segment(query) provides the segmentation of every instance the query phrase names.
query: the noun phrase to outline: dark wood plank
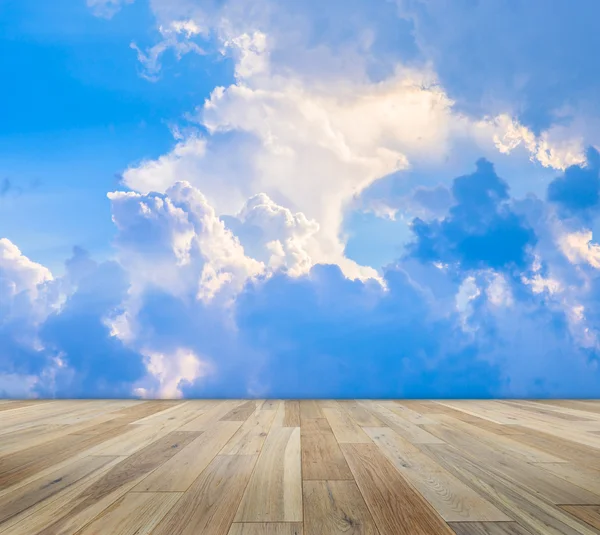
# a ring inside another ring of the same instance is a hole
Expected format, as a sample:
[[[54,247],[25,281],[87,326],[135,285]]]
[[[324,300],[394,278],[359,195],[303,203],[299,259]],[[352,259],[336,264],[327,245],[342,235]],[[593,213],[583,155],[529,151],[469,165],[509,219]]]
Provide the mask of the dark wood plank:
[[[357,484],[379,530],[381,535],[435,535],[452,534],[452,531],[427,501],[398,473],[390,462],[374,444],[342,444],[341,448],[351,469]]]

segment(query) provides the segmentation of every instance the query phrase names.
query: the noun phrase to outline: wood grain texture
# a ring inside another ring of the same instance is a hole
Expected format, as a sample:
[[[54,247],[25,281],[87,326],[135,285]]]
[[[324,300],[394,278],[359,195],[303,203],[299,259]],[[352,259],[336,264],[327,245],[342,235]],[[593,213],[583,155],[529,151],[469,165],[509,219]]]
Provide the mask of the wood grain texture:
[[[256,401],[248,401],[235,408],[230,411],[221,418],[221,421],[239,421],[244,422],[255,412],[256,408]]]
[[[523,528],[516,522],[498,522],[494,523],[490,522],[486,523],[472,522],[465,522],[463,523],[450,523],[450,525],[457,535],[531,535],[531,533]]]
[[[163,492],[186,491],[195,480],[214,458],[240,427],[240,422],[230,421],[220,421],[214,423],[212,427],[203,432],[188,445],[157,469],[144,478],[133,490],[139,492]]]
[[[600,530],[600,506],[587,506],[565,505],[562,509],[593,527]]]
[[[235,434],[221,450],[221,454],[238,455],[252,455],[260,453],[277,411],[267,410],[265,411],[256,411],[246,420]]]
[[[474,521],[507,521],[512,519],[480,496],[472,489],[451,474],[417,448],[388,428],[378,427],[364,429],[401,474],[405,476],[447,522]]]
[[[0,535],[307,535],[389,535],[600,535],[600,402],[592,400],[349,400],[200,399],[196,400],[0,400]]]
[[[300,406],[298,401],[286,400],[285,403],[285,414],[282,426],[292,427],[296,427],[300,426]]]
[[[199,534],[208,535],[227,535],[231,526],[236,511],[256,462],[257,456],[246,456],[226,455],[216,457],[192,486],[178,501],[168,514],[152,533],[152,535],[195,535]]]
[[[305,481],[303,490],[305,517],[305,535],[319,535],[323,534],[334,535],[375,535],[379,534],[372,517],[357,486],[354,481]]]
[[[339,479],[352,479],[352,475],[345,458],[326,419],[320,418],[316,419],[303,419],[301,428],[302,476],[303,480],[318,479],[334,480]]]
[[[256,468],[249,482],[235,518],[235,522],[293,522],[302,521],[302,489],[300,443],[300,428],[281,427],[271,430],[258,460]]]
[[[382,535],[428,535],[435,533],[440,535],[453,533],[449,527],[422,496],[395,470],[393,466],[374,444],[342,444],[341,447],[363,496],[378,528]]]
[[[355,423],[347,413],[339,409],[331,408],[323,408],[322,411],[326,418],[338,443],[370,443],[372,442],[368,435],[363,431],[359,425]]]
[[[228,535],[303,535],[303,526],[301,522],[271,523],[258,522],[260,523],[233,523],[229,532]]]
[[[142,493],[130,492],[117,501],[83,529],[76,534],[79,535],[148,535],[172,508],[182,495],[182,493]]]

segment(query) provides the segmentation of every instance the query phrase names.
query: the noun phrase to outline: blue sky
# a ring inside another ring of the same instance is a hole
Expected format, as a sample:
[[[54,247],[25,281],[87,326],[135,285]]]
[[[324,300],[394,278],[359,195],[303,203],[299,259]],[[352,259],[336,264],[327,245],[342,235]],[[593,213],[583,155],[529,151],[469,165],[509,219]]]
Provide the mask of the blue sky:
[[[0,3],[0,340],[0,394],[7,396],[112,397],[251,396],[290,397],[596,397],[600,395],[599,272],[600,268],[599,75],[594,59],[599,37],[593,26],[600,9],[592,0],[573,6],[565,0],[491,1],[362,0],[290,3],[273,0],[70,0],[57,6],[35,0],[10,0]]]

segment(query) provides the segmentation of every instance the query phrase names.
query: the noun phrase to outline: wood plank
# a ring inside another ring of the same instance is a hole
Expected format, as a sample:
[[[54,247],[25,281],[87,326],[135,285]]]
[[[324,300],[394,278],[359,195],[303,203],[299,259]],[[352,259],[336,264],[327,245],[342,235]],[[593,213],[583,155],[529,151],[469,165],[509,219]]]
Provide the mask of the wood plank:
[[[284,427],[300,427],[300,405],[298,401],[286,400],[285,403],[285,416],[283,422]]]
[[[457,535],[532,535],[531,533],[523,528],[516,522],[487,522],[487,523],[471,522],[455,523],[457,522],[449,524]]]
[[[255,465],[258,455],[248,456],[225,455],[216,457],[190,488],[179,500],[163,520],[152,533],[152,535],[227,535],[245,488]]]
[[[341,479],[352,479],[353,477],[345,458],[326,419],[321,418],[317,419],[302,419],[301,431],[302,475],[303,480],[320,479],[332,480]]]
[[[136,485],[142,478],[162,464],[197,437],[197,433],[174,432],[151,444],[142,450],[126,458],[81,493],[63,510],[55,511],[53,522],[48,525],[36,535],[54,535],[58,532],[62,535],[70,535],[75,533],[104,510]]]
[[[266,400],[260,405],[259,410],[277,410],[282,402],[281,400],[276,400],[268,399],[270,400]]]
[[[65,515],[76,506],[76,499],[87,489],[125,459],[124,457],[116,457],[105,466],[40,502],[30,507],[0,524],[0,533],[4,535],[26,535],[36,534],[53,523],[56,518]],[[104,504],[99,504],[95,514],[100,513],[106,506],[110,505],[108,498]],[[78,527],[82,528],[83,524]]]
[[[144,478],[133,490],[137,492],[163,492],[186,491],[220,451],[240,427],[241,421],[216,421],[211,427],[204,431],[187,446],[157,469]]]
[[[289,522],[283,523],[233,523],[229,532],[228,535],[303,535],[303,527],[302,523]]]
[[[314,419],[323,418],[324,416],[316,400],[300,400],[300,415],[301,419]]]
[[[420,413],[411,409],[405,405],[396,400],[391,401],[380,401],[379,405],[388,409],[397,414],[409,422],[418,425],[434,424],[435,421]]]
[[[250,400],[234,408],[226,414],[219,420],[223,421],[238,421],[245,422],[256,410],[256,401]]]
[[[211,408],[207,409],[203,414],[191,420],[180,428],[181,431],[203,431],[212,425],[212,423],[220,419],[236,407],[243,403],[243,400],[222,400]]]
[[[180,405],[184,402],[180,400],[177,401],[163,400],[153,401],[142,402],[133,406],[121,409],[115,412],[115,416],[126,419],[130,422],[141,420],[151,415],[154,415]]]
[[[380,535],[355,481],[305,481],[303,490],[305,517],[305,535],[346,535],[350,534],[361,535]]]
[[[81,451],[101,443],[105,440],[106,436],[90,436],[66,435],[58,438],[49,445],[43,444],[0,457],[0,488],[8,488],[45,469],[77,455]],[[124,425],[113,430],[109,436],[120,436],[127,430]]]
[[[531,430],[523,427],[519,427],[524,433],[510,437],[520,443],[529,445],[539,450],[552,454],[559,454],[561,459],[576,463],[590,468],[596,470],[600,470],[600,456],[597,451],[586,446],[565,438],[552,435],[536,430]]]
[[[447,445],[419,445],[420,449],[428,454],[441,465],[511,517],[534,535],[598,535],[540,496],[522,488],[488,470],[488,463],[478,463],[461,454],[459,450]]]
[[[461,421],[449,416],[443,415],[435,416],[436,421],[446,424],[438,429],[434,426],[423,426],[432,433],[444,439],[443,432],[449,428],[455,431],[459,431],[466,441],[471,437],[489,446],[495,450],[507,453],[514,457],[523,461],[536,463],[541,462],[548,462],[557,463],[566,461],[558,456],[549,454],[546,452],[530,446],[525,445],[517,440],[506,435],[500,435],[481,428],[476,425]]]
[[[375,444],[342,444],[341,448],[353,474],[357,484],[379,530],[382,535],[430,535],[434,533],[440,535],[453,533],[449,527],[424,498],[403,478]]]
[[[0,412],[8,411],[17,409],[25,407],[35,406],[39,406],[41,402],[38,400],[20,400],[14,401],[9,399],[7,403],[0,404]]]
[[[263,411],[257,410],[247,419],[235,434],[226,444],[221,451],[221,455],[254,455],[260,453],[277,411],[267,410]]]
[[[381,427],[365,428],[367,433],[395,467],[427,500],[446,522],[482,521],[508,521],[512,519],[443,468],[417,448],[388,428]]]
[[[555,418],[570,421],[584,422],[585,421],[591,421],[595,419],[593,414],[589,414],[582,411],[564,409],[559,407],[550,407],[533,402],[531,402],[524,400],[499,400],[500,402],[511,406],[515,406],[534,414],[541,414]]]
[[[378,419],[369,411],[361,405],[355,400],[346,400],[337,402],[341,408],[347,412],[350,416],[359,426],[366,427],[384,426],[385,424]]]
[[[141,493],[129,492],[101,514],[76,535],[149,535],[156,526],[181,497],[183,493]]]
[[[62,470],[55,471],[49,475],[17,488],[4,494],[0,499],[0,524],[41,502],[69,487],[78,481],[104,467],[116,459],[116,457],[91,457],[78,460]]]
[[[471,436],[464,436],[459,431],[444,425],[438,426],[424,426],[429,429],[436,430],[437,434],[473,460],[485,465],[488,470],[535,494],[539,494],[552,503],[557,504],[593,504],[600,503],[600,497],[547,472],[538,467],[516,458],[490,444],[485,444]]]
[[[444,443],[444,441],[427,431],[423,428],[406,420],[397,414],[384,407],[374,402],[369,402],[364,405],[377,416],[376,417],[401,436],[402,436],[414,444],[427,444]]]
[[[600,471],[585,466],[581,466],[574,463],[538,463],[534,465],[542,470],[546,470],[563,479],[570,483],[578,486],[600,496]]]
[[[371,443],[372,441],[362,429],[352,420],[348,414],[340,409],[323,408],[322,411],[329,423],[335,437],[338,443]]]
[[[580,520],[588,524],[594,528],[600,531],[600,506],[587,506],[565,505],[561,508]]]
[[[490,421],[437,403],[429,402],[416,402],[403,400],[401,403],[416,411],[432,417],[434,419],[437,415],[441,414],[453,417],[464,422],[470,423],[480,428],[499,434],[521,434],[523,431],[519,429],[515,429],[514,425],[498,424]]]
[[[302,489],[300,439],[300,428],[280,427],[271,430],[256,464],[256,468],[249,482],[235,517],[235,522],[302,522]]]

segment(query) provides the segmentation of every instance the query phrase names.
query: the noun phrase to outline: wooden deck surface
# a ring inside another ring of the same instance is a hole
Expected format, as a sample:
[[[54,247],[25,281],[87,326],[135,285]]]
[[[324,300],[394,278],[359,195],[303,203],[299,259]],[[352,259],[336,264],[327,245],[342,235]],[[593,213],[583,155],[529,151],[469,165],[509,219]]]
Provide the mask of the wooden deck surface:
[[[178,401],[78,400],[18,401],[0,400],[0,535],[445,535],[600,535],[600,402],[580,400],[533,401],[281,400],[186,400]]]

